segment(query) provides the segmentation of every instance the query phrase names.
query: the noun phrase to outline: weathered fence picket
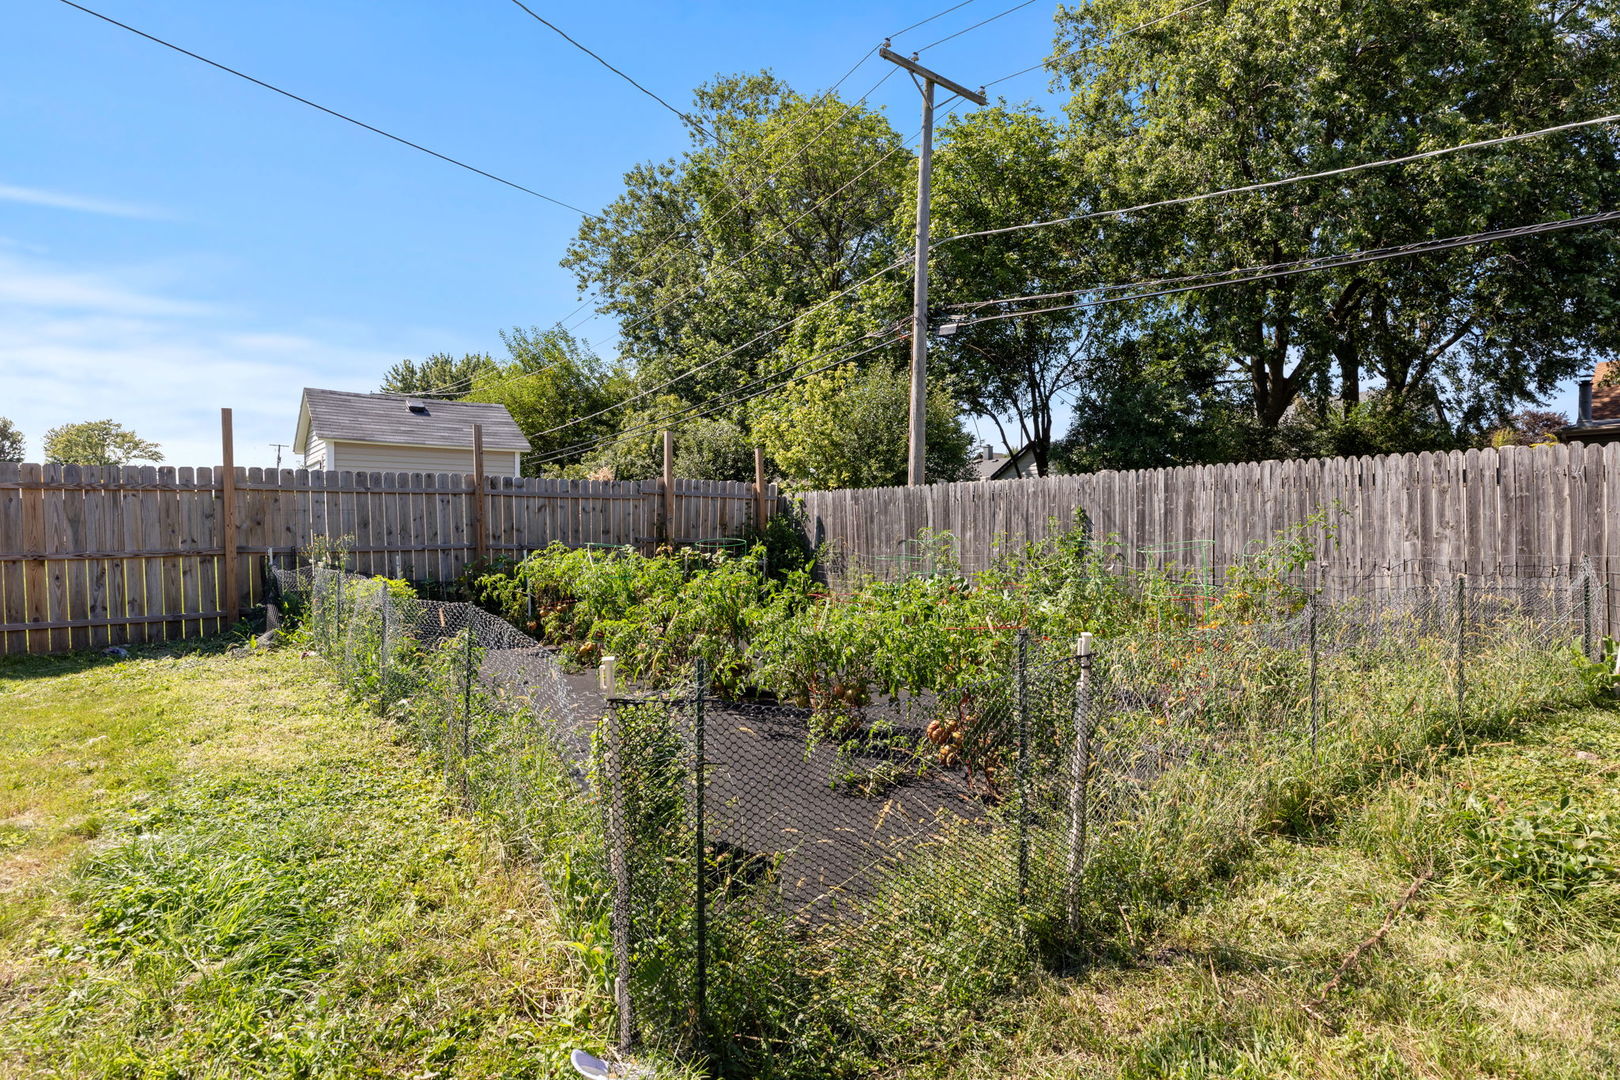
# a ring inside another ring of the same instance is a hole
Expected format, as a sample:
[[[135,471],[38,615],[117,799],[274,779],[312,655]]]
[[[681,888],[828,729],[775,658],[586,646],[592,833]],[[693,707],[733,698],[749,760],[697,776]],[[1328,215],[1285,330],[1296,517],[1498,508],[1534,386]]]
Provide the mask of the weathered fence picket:
[[[44,466],[0,461],[0,653],[39,653],[192,637],[219,631],[232,609],[245,610],[262,601],[265,559],[285,566],[316,537],[352,537],[351,569],[366,573],[403,573],[416,580],[453,581],[474,556],[474,477],[461,474],[358,473],[235,468],[229,493],[222,468]],[[661,483],[576,481],[488,476],[483,489],[484,521],[491,556],[517,556],[552,543],[629,545],[648,550],[663,537],[655,533],[664,496]],[[749,520],[755,495],[753,484],[679,480],[673,493],[680,543],[739,533]],[[236,564],[234,605],[226,593],[227,497],[233,499]],[[765,492],[773,507],[780,499],[773,486]]]
[[[1607,628],[1620,626],[1620,443],[1601,447],[1573,444],[1339,459],[1319,459],[1103,472],[1078,476],[809,493],[804,496],[804,529],[810,542],[829,546],[825,566],[834,580],[855,572],[890,578],[912,565],[901,556],[921,525],[953,534],[964,570],[985,569],[1001,544],[1038,540],[1070,525],[1080,510],[1096,539],[1116,536],[1122,560],[1138,568],[1176,560],[1167,553],[1200,551],[1199,559],[1215,569],[1233,564],[1283,530],[1324,512],[1324,526],[1311,530],[1319,572],[1331,580],[1354,581],[1376,574],[1408,584],[1442,583],[1458,574],[1541,574],[1574,572],[1589,564],[1607,586]]]

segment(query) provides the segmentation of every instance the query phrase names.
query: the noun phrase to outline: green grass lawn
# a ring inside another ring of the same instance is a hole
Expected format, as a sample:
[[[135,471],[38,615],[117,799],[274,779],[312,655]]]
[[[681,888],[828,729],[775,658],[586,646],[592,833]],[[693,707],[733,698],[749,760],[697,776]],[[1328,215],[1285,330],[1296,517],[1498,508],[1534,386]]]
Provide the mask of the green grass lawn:
[[[290,650],[231,656],[215,647],[169,656],[152,649],[124,662],[82,657],[0,662],[0,1077],[559,1077],[567,1046],[601,1047],[610,1017],[551,917],[540,877],[503,856],[475,825],[454,814],[443,783],[378,719],[348,703],[321,663]],[[1592,1077],[1620,1074],[1620,711],[1591,708],[1541,716],[1507,740],[1394,777],[1331,813],[1314,832],[1268,835],[1232,876],[1158,913],[1079,969],[1045,975],[899,1075],[909,1080],[1050,1077]],[[1428,880],[1378,937],[1392,906],[1420,875]]]
[[[1116,954],[1075,973],[1042,977],[1029,995],[1009,1003],[934,1063],[904,1073],[909,1078],[1121,1077],[1130,1078],[1369,1078],[1446,1077],[1585,1078],[1620,1076],[1620,730],[1620,711],[1590,708],[1547,716],[1525,727],[1512,742],[1490,745],[1379,787],[1318,835],[1268,838],[1232,879],[1217,883]],[[1391,909],[1419,875],[1434,875],[1329,991],[1333,978],[1357,945],[1375,937]]]
[[[549,919],[544,889],[534,876],[502,860],[471,823],[454,815],[441,783],[377,721],[348,705],[319,662],[288,651],[231,656],[215,648],[170,657],[146,653],[124,662],[78,657],[7,662],[0,675],[0,1076],[212,1077],[281,1076],[557,1076],[567,1045],[599,1046],[605,1018]]]

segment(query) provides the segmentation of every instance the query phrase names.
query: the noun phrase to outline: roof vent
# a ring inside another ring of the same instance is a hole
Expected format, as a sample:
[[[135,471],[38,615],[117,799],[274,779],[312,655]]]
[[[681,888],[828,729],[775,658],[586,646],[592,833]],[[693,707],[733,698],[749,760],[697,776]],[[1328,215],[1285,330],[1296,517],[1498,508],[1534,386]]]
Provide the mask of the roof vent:
[[[428,415],[428,407],[424,401],[417,399],[408,399],[407,406],[410,412],[420,415]]]

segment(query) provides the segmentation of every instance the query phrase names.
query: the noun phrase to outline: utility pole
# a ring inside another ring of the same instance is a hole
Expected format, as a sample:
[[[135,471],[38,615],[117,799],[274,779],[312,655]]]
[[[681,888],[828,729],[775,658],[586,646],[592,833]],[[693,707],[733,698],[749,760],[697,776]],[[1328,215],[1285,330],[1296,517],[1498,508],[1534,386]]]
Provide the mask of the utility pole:
[[[270,445],[276,450],[276,458],[275,467],[279,473],[282,457],[282,450],[290,445],[288,444],[275,443]]]
[[[926,438],[925,433],[927,390],[928,277],[930,193],[934,100],[935,84],[983,107],[987,100],[982,91],[974,92],[918,64],[915,57],[907,59],[891,51],[886,43],[879,51],[881,57],[907,70],[919,87],[923,100],[923,119],[919,160],[914,283],[908,465],[908,486],[926,484],[925,465]]]

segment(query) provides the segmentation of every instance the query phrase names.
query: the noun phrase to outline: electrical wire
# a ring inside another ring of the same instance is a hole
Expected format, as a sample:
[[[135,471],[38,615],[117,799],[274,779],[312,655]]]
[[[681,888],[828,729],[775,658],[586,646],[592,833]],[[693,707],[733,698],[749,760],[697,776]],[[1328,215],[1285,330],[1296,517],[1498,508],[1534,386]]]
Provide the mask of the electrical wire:
[[[794,157],[801,157],[827,132],[838,126],[850,115],[861,106],[898,70],[891,67],[869,90],[853,103],[837,118],[822,128],[801,146]],[[580,305],[557,322],[571,332],[601,316],[600,311],[590,313],[576,322],[571,322],[579,317],[592,302],[601,296],[601,288],[597,287]],[[879,46],[875,46],[868,51],[827,89],[818,94],[815,98],[828,98],[879,50]],[[890,41],[976,1],[972,0],[963,0],[955,4],[890,35]],[[630,268],[629,272],[634,273],[642,269],[647,260],[653,259],[680,235],[677,231],[655,246],[653,250],[636,261]],[[761,150],[769,149],[778,140],[791,131],[792,127],[788,125],[761,144]],[[788,167],[784,166],[765,177],[749,191],[756,191],[778,177]],[[740,199],[732,208],[723,212],[719,220],[742,205]],[[666,260],[654,269],[668,264]],[[523,7],[519,0],[513,1]],[[1201,0],[1206,3],[1211,0]]]
[[[1274,264],[1191,275],[985,301],[949,306],[974,309],[990,305],[1154,287],[1156,291],[1127,293],[1084,302],[975,317],[956,323],[958,330],[986,322],[1063,311],[1092,308],[1114,303],[1149,299],[1215,287],[1248,283],[1482,244],[1619,221],[1620,210],[1616,210],[1408,244]]]
[[[828,371],[905,340],[906,334],[885,339],[865,349],[809,371],[804,371],[781,380],[782,371],[752,381],[730,392],[687,405],[641,425],[598,440],[587,440],[551,451],[532,460],[536,464],[546,464],[581,454],[600,447],[613,445],[649,431],[659,430],[673,421],[688,417],[697,418],[761,397]],[[797,363],[787,370],[796,372],[805,365],[877,336],[868,334],[833,347]],[[745,392],[763,383],[772,383],[751,393]]]
[[[794,318],[764,332],[749,341],[650,390],[644,391],[601,412],[570,420],[558,427],[538,434],[547,434],[590,419],[661,390],[687,376],[706,369],[756,343],[764,337],[789,326],[829,303],[910,262],[908,257],[885,266],[866,278],[833,294]],[[691,296],[716,273],[729,269],[760,251],[772,240],[779,239],[793,225],[842,193],[904,147],[903,143],[893,148],[839,188],[789,222],[772,237],[720,267],[706,271],[703,280],[684,293],[673,298],[624,327],[631,330]],[[476,388],[483,390],[544,374],[559,365],[560,361],[534,371],[529,371],[478,384]],[[424,397],[455,392],[453,388],[432,388],[420,392]]]
[[[895,32],[888,36],[891,40],[927,24],[970,4],[977,0],[961,0],[963,1],[927,17],[901,30]]]
[[[702,280],[684,292],[672,298],[654,310],[643,315],[634,321],[621,327],[621,333],[636,328],[669,308],[693,295],[717,273],[731,268],[758,253],[768,244],[786,235],[786,231],[803,219],[826,205],[906,146],[905,141],[888,151],[843,185],[803,211],[791,221],[782,226],[772,235],[758,242],[753,248],[720,267],[706,270]],[[543,374],[557,366],[553,364],[534,371],[524,372],[488,382],[479,384],[478,389],[492,388],[522,379],[534,377]],[[556,323],[571,332],[588,322],[596,315],[580,321],[571,326],[563,326],[567,319],[571,319],[591,301],[588,297],[585,303]],[[424,396],[433,396],[460,392],[459,383],[449,386],[432,388],[419,392]],[[640,268],[643,262],[655,255],[675,237],[673,233],[653,252],[645,256],[630,268],[631,273]],[[721,221],[725,215],[740,206],[740,202],[715,218]],[[832,126],[840,121],[835,121],[812,138],[817,138]],[[884,78],[888,78],[896,69],[892,69]],[[882,270],[880,274],[894,268],[890,267]],[[842,294],[836,294],[830,300]],[[850,110],[845,110],[846,117]],[[911,138],[916,139],[915,133]],[[866,281],[874,280],[869,277]],[[738,349],[748,347],[744,345]]]
[[[800,146],[793,156],[793,160],[800,158],[829,131],[841,124],[846,118],[858,108],[899,69],[891,68],[859,100],[851,105],[838,117],[820,129]],[[768,174],[757,183],[740,193],[741,197],[736,199],[731,206],[724,210],[713,219],[713,224],[718,224],[726,219],[730,214],[734,213],[744,205],[746,196],[756,193],[783,174],[792,162],[780,166],[775,172]],[[666,237],[654,250],[641,258],[630,268],[629,273],[634,273],[642,268],[645,261],[656,256],[670,244],[680,233],[675,232]],[[842,192],[845,188],[841,188],[837,191],[823,199],[790,224],[795,224],[809,213],[824,206],[832,197]],[[572,330],[584,325],[595,318],[600,317],[601,312],[591,314],[568,329]],[[761,145],[761,151],[769,148],[774,142],[778,138],[789,129],[785,129]],[[568,315],[565,319],[573,319],[591,301],[587,301]],[[757,252],[765,242],[763,242],[741,258],[745,258]],[[668,263],[667,259],[653,268],[654,270],[661,269]],[[655,311],[647,316],[643,317],[643,321],[659,313]],[[863,176],[872,169],[873,165],[859,175]],[[889,154],[884,155],[883,161],[895,151],[891,150]],[[779,238],[783,234],[779,233],[771,239]],[[600,295],[599,288],[596,295]]]
[[[582,422],[601,416],[670,387],[684,379],[708,369],[766,338],[797,323],[809,315],[883,275],[910,263],[910,257],[888,264],[866,278],[842,289],[796,315],[756,335],[748,341],[681,373],[653,387],[591,414],[573,419],[536,434],[540,436],[551,434]]]
[[[511,0],[514,4],[538,22],[544,25],[577,49],[586,54],[635,88],[680,118],[694,129],[713,141],[714,136],[688,114],[679,109],[564,31],[554,23],[540,15],[520,0]]]
[[[794,158],[800,157],[824,135],[837,126],[871,97],[898,69],[890,68],[871,88],[834,120],[827,124],[801,146]],[[633,274],[642,269],[647,261],[656,257],[681,235],[678,230],[668,235],[651,251],[637,259],[627,272]],[[600,285],[578,307],[557,321],[561,325],[575,319],[601,295]],[[874,47],[831,88],[817,95],[814,100],[830,97],[836,88],[878,50]],[[756,192],[781,175],[788,166],[783,164],[776,172],[769,174],[742,194]],[[794,125],[787,125],[760,144],[761,151],[767,150],[781,138],[794,129]],[[572,331],[601,316],[598,310],[566,328]],[[716,224],[742,205],[741,199],[715,218]],[[653,268],[660,269],[668,263],[667,259]]]
[[[1507,144],[1619,120],[1620,114],[1609,115],[1562,124],[1529,132],[1491,138],[1428,151],[1298,175],[1192,195],[1154,201],[1133,206],[954,235],[940,239],[931,248],[956,241],[1010,233],[1057,225],[1118,216],[1171,206],[1195,203],[1223,196],[1267,190],[1296,183],[1350,174],[1362,171],[1434,158],[1468,150]]]
[[[1022,1],[994,15],[914,50],[917,54],[954,39],[1034,4],[1037,0],[1022,0]]]
[[[754,247],[719,267],[706,270],[700,282],[621,328],[621,332],[632,330],[693,295],[717,273],[730,269],[761,251],[770,243],[786,235],[789,229],[837,197],[906,146],[908,140],[893,147],[844,184],[779,228],[775,234],[757,243]],[[830,302],[910,262],[910,257],[885,266],[870,276],[828,297],[796,318],[784,323],[684,374],[694,374],[754,344],[767,334],[783,329]],[[478,385],[480,390],[543,374],[558,365],[554,364],[534,371],[520,373]],[[610,407],[608,412],[659,390],[686,376],[680,375],[666,383]],[[552,431],[593,418],[601,413],[571,420]],[[429,396],[445,391],[435,388],[421,392]],[[910,137],[915,139],[920,132]]]
[[[63,4],[145,39],[336,118],[498,183],[593,219],[599,216],[559,199],[497,175],[367,123],[189,50],[70,0],[60,0]]]

